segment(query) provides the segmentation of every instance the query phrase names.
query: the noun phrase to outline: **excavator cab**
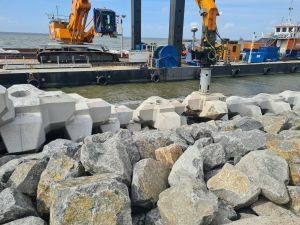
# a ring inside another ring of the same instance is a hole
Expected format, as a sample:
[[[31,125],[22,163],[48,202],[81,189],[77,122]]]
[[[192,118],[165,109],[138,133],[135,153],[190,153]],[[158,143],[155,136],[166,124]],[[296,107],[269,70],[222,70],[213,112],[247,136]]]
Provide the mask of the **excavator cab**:
[[[102,36],[107,35],[111,36],[111,37],[116,35],[117,26],[116,23],[116,14],[113,10],[105,9],[94,9],[94,28],[96,33],[100,33]]]

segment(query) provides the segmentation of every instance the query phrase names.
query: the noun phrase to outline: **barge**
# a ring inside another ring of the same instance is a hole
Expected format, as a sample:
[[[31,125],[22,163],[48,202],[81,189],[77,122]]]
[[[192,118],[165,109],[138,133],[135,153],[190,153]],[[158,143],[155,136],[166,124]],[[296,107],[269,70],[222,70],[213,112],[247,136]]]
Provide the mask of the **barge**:
[[[123,83],[146,82],[162,82],[171,81],[198,80],[200,75],[201,68],[194,66],[186,66],[171,68],[152,69],[152,68],[143,67],[137,64],[133,64],[127,65],[124,63],[117,65],[108,65],[97,66],[85,65],[81,67],[75,67],[64,65],[66,68],[59,67],[55,68],[37,68],[8,70],[0,69],[0,84],[4,86],[8,87],[14,84],[31,84],[40,88],[46,88],[72,86],[93,85],[97,84],[101,85],[105,85]],[[239,63],[233,63],[230,65],[216,65],[212,67],[212,77],[233,77],[254,75],[284,74],[300,72],[300,60],[295,60],[293,61],[288,61],[268,62],[255,64]]]

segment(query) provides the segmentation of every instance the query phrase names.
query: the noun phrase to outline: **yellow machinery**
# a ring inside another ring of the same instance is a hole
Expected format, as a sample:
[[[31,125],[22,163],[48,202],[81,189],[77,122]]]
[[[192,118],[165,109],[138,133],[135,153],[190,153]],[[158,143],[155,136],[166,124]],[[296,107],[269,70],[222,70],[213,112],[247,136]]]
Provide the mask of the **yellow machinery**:
[[[72,0],[72,6],[69,20],[64,20],[58,17],[56,18],[52,17],[49,26],[50,38],[59,42],[60,42],[60,45],[52,45],[46,46],[38,50],[38,60],[42,63],[78,63],[109,62],[118,61],[118,56],[111,53],[105,47],[92,48],[84,43],[92,43],[95,35],[97,34],[114,36],[116,32],[116,15],[114,11],[107,9],[94,9],[93,19],[88,24],[87,21],[89,12],[91,8],[91,4],[89,0]],[[90,25],[90,29],[86,30]]]
[[[194,52],[193,51],[194,58],[199,60],[201,65],[205,67],[209,66],[216,63],[216,58],[217,54],[220,49],[216,47],[216,40],[218,35],[217,26],[217,16],[219,16],[219,12],[216,6],[215,1],[216,0],[195,0],[200,9],[200,15],[201,15],[203,19],[202,26],[201,49]]]

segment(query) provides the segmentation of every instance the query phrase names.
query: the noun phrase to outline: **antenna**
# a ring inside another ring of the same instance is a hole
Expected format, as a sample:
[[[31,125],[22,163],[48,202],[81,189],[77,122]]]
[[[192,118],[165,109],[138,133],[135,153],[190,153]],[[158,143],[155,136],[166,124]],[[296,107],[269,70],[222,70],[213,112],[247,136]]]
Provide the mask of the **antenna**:
[[[59,9],[57,4],[56,7],[57,18],[59,18]]]
[[[292,23],[293,18],[293,14],[294,6],[293,8],[294,4],[294,0],[291,0],[289,10],[289,22]]]

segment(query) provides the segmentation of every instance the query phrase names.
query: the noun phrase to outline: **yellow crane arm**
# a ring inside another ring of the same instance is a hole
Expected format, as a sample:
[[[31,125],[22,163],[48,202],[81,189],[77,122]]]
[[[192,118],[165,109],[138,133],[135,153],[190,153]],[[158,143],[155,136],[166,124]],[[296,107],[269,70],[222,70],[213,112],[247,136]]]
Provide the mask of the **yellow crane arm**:
[[[201,10],[201,14],[203,18],[203,24],[205,28],[209,31],[216,31],[217,29],[217,16],[219,16],[219,12],[217,8],[214,0],[195,0],[197,5],[198,5]]]

